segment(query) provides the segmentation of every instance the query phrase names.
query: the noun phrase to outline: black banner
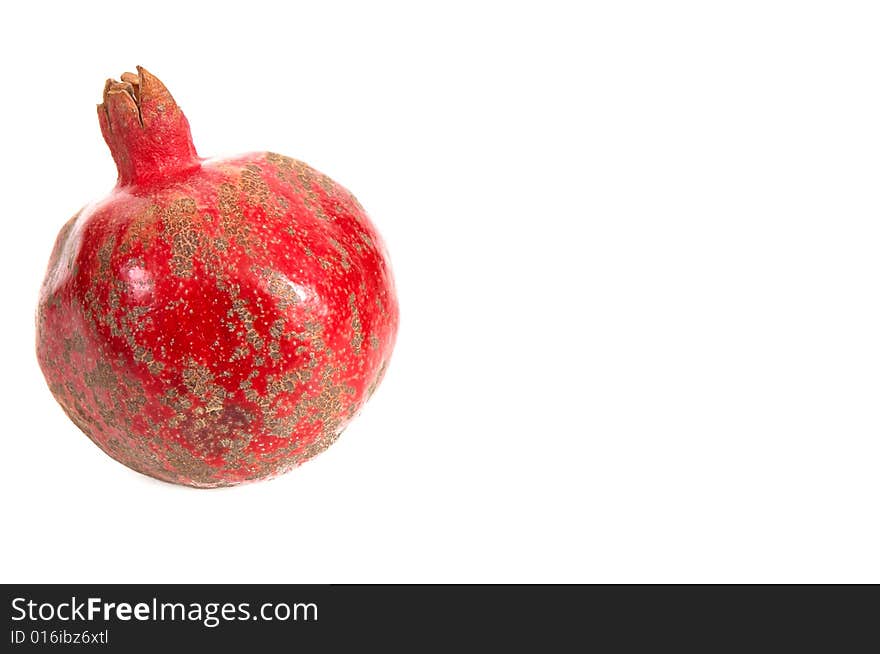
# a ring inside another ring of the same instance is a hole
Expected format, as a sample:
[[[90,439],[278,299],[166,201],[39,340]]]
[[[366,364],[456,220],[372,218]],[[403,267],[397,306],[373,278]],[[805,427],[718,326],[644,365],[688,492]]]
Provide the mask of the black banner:
[[[624,651],[637,647],[738,645],[760,650],[791,647],[794,643],[823,644],[838,650],[850,643],[878,641],[869,630],[880,607],[879,588],[868,586],[584,586],[506,585],[484,586],[450,585],[315,585],[5,585],[7,627],[3,650],[12,652],[39,649],[106,651],[185,651],[189,648],[252,651],[291,651],[306,646],[334,651],[354,645],[412,651],[441,647],[463,651],[506,644],[546,651],[566,651],[599,643]]]

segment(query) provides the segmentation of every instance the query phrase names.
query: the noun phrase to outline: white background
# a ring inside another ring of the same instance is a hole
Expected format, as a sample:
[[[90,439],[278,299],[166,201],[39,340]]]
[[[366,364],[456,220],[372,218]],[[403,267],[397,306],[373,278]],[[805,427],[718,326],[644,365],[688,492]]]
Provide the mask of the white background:
[[[880,400],[880,10],[870,2],[597,2],[341,4],[249,1],[232,3],[5,3],[0,24],[2,175],[2,527],[0,579],[5,582],[879,582]],[[110,460],[68,421],[44,385],[33,351],[36,296],[57,230],[82,204],[110,190],[116,175],[94,113],[105,79],[142,64],[164,80],[187,114],[201,155],[272,149],[307,161],[354,191],[384,235],[394,263],[402,312],[398,344],[385,383],[337,445],[284,478],[233,489],[199,491],[151,481]]]

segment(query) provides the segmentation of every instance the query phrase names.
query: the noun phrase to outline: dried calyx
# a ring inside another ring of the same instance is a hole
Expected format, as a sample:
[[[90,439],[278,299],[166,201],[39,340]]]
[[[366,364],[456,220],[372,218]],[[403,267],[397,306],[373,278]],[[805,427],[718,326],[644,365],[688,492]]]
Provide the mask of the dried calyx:
[[[193,170],[201,164],[193,145],[187,120],[162,82],[139,65],[136,73],[122,73],[120,81],[109,79],[105,84],[102,104],[97,106],[102,132],[117,165],[120,185],[147,184]]]
[[[137,109],[139,122],[143,127],[143,121],[141,113],[140,92],[140,75],[128,72],[121,74],[121,81],[110,79],[106,80],[104,91],[104,102],[101,106],[106,113],[109,105],[108,97],[114,94],[125,93],[131,100]]]

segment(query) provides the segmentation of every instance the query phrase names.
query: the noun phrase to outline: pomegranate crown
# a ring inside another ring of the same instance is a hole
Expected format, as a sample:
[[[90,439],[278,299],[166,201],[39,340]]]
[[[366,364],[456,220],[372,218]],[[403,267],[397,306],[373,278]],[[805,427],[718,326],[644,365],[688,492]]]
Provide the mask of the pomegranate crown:
[[[200,160],[193,144],[188,121],[163,83],[141,66],[137,66],[137,73],[123,73],[119,81],[108,79],[103,90],[103,101],[97,108],[102,133],[117,166],[119,186],[152,184],[190,172],[200,166]]]

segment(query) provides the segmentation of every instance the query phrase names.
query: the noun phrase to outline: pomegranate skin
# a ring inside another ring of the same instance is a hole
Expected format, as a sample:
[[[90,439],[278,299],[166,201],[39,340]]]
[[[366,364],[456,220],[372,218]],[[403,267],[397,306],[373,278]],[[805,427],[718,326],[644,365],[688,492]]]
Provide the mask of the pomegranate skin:
[[[197,487],[225,486],[278,476],[330,446],[380,383],[391,355],[399,320],[392,275],[383,241],[355,197],[331,179],[297,160],[264,151],[223,159],[200,159],[192,146],[185,117],[163,85],[141,67],[137,76],[125,74],[120,82],[108,81],[98,112],[105,138],[119,167],[119,182],[109,196],[84,208],[62,227],[51,255],[37,310],[37,356],[51,392],[73,422],[111,457],[137,471],[162,480]]]

